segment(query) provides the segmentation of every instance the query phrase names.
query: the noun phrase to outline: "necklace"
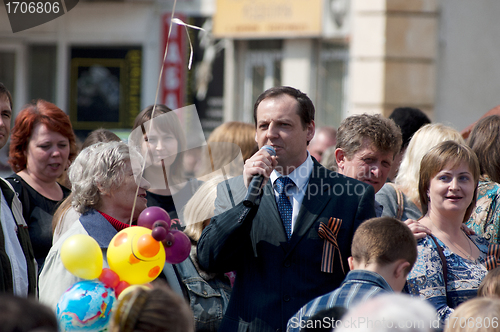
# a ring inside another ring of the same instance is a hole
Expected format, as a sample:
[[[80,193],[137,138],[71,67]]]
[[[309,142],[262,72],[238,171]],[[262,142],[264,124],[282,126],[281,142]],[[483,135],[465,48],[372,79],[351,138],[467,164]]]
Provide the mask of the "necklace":
[[[462,233],[466,239],[467,242],[469,246],[469,250],[471,254],[469,254],[465,252],[451,240],[449,236],[435,225],[431,219],[429,217],[429,219],[435,228],[441,232],[448,240],[453,247],[457,249],[458,249],[459,252],[469,260],[472,260],[472,256],[471,258],[472,253],[472,249],[469,238],[468,238],[462,230]]]

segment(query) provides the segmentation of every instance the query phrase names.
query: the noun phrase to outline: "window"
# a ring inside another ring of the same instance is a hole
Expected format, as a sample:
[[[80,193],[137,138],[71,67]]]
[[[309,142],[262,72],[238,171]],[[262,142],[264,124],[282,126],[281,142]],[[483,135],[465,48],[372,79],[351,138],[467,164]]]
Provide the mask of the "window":
[[[319,104],[316,109],[322,111],[317,113],[317,123],[331,126],[338,127],[346,112],[346,96],[347,78],[348,52],[346,46],[324,43],[320,55],[320,61],[318,77],[320,93]]]

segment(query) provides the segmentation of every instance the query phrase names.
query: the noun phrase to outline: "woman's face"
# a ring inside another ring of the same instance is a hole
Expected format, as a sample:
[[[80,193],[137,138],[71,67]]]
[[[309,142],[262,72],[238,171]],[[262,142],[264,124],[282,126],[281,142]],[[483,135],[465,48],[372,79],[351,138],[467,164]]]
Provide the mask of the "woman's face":
[[[47,182],[54,181],[61,175],[68,165],[68,161],[70,150],[69,139],[61,134],[48,129],[45,124],[40,123],[34,127],[26,152],[27,164],[26,169],[30,175]]]
[[[132,212],[135,200],[134,220],[138,218],[139,214],[147,207],[146,190],[149,189],[150,185],[148,181],[141,177],[138,191],[137,188],[138,186],[135,180],[134,173],[132,169],[130,161],[125,162],[124,177],[119,187],[112,189],[110,193],[114,205],[121,208],[124,212],[128,211],[128,216]]]
[[[447,165],[431,179],[428,192],[429,198],[429,210],[436,210],[442,213],[450,212],[454,211],[455,212],[465,213],[473,198],[476,183],[475,182],[473,176],[466,163],[462,163],[457,167],[451,169],[451,163]]]
[[[178,150],[178,142],[173,132],[167,129],[159,129],[152,125],[151,128],[144,137],[145,143],[143,144],[144,152],[148,154],[147,160],[149,161],[153,160],[153,165],[160,168],[162,159],[164,164],[167,167],[171,166],[174,162],[177,156]]]

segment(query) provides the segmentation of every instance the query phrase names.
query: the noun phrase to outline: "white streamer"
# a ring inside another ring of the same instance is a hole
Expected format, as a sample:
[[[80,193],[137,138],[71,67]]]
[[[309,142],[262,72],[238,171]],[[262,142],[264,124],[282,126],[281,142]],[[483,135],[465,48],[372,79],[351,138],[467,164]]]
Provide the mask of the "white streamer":
[[[206,30],[200,27],[194,26],[195,25],[190,25],[177,18],[173,18],[172,20],[172,24],[173,23],[184,26],[185,27],[189,42],[190,48],[190,56],[188,65],[188,69],[191,70],[192,61],[193,55],[193,49],[191,40],[189,34],[187,30],[188,27],[194,29],[195,29],[206,32]]]

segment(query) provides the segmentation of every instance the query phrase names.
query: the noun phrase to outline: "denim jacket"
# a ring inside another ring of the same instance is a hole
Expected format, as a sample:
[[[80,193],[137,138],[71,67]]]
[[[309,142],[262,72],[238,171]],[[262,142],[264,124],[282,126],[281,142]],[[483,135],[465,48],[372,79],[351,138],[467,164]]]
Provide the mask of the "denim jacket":
[[[201,270],[197,263],[196,252],[196,246],[192,246],[191,256],[181,263],[176,265],[177,270],[189,297],[190,305],[194,315],[196,331],[217,331],[229,302],[231,290],[229,279],[224,275],[214,275]]]

